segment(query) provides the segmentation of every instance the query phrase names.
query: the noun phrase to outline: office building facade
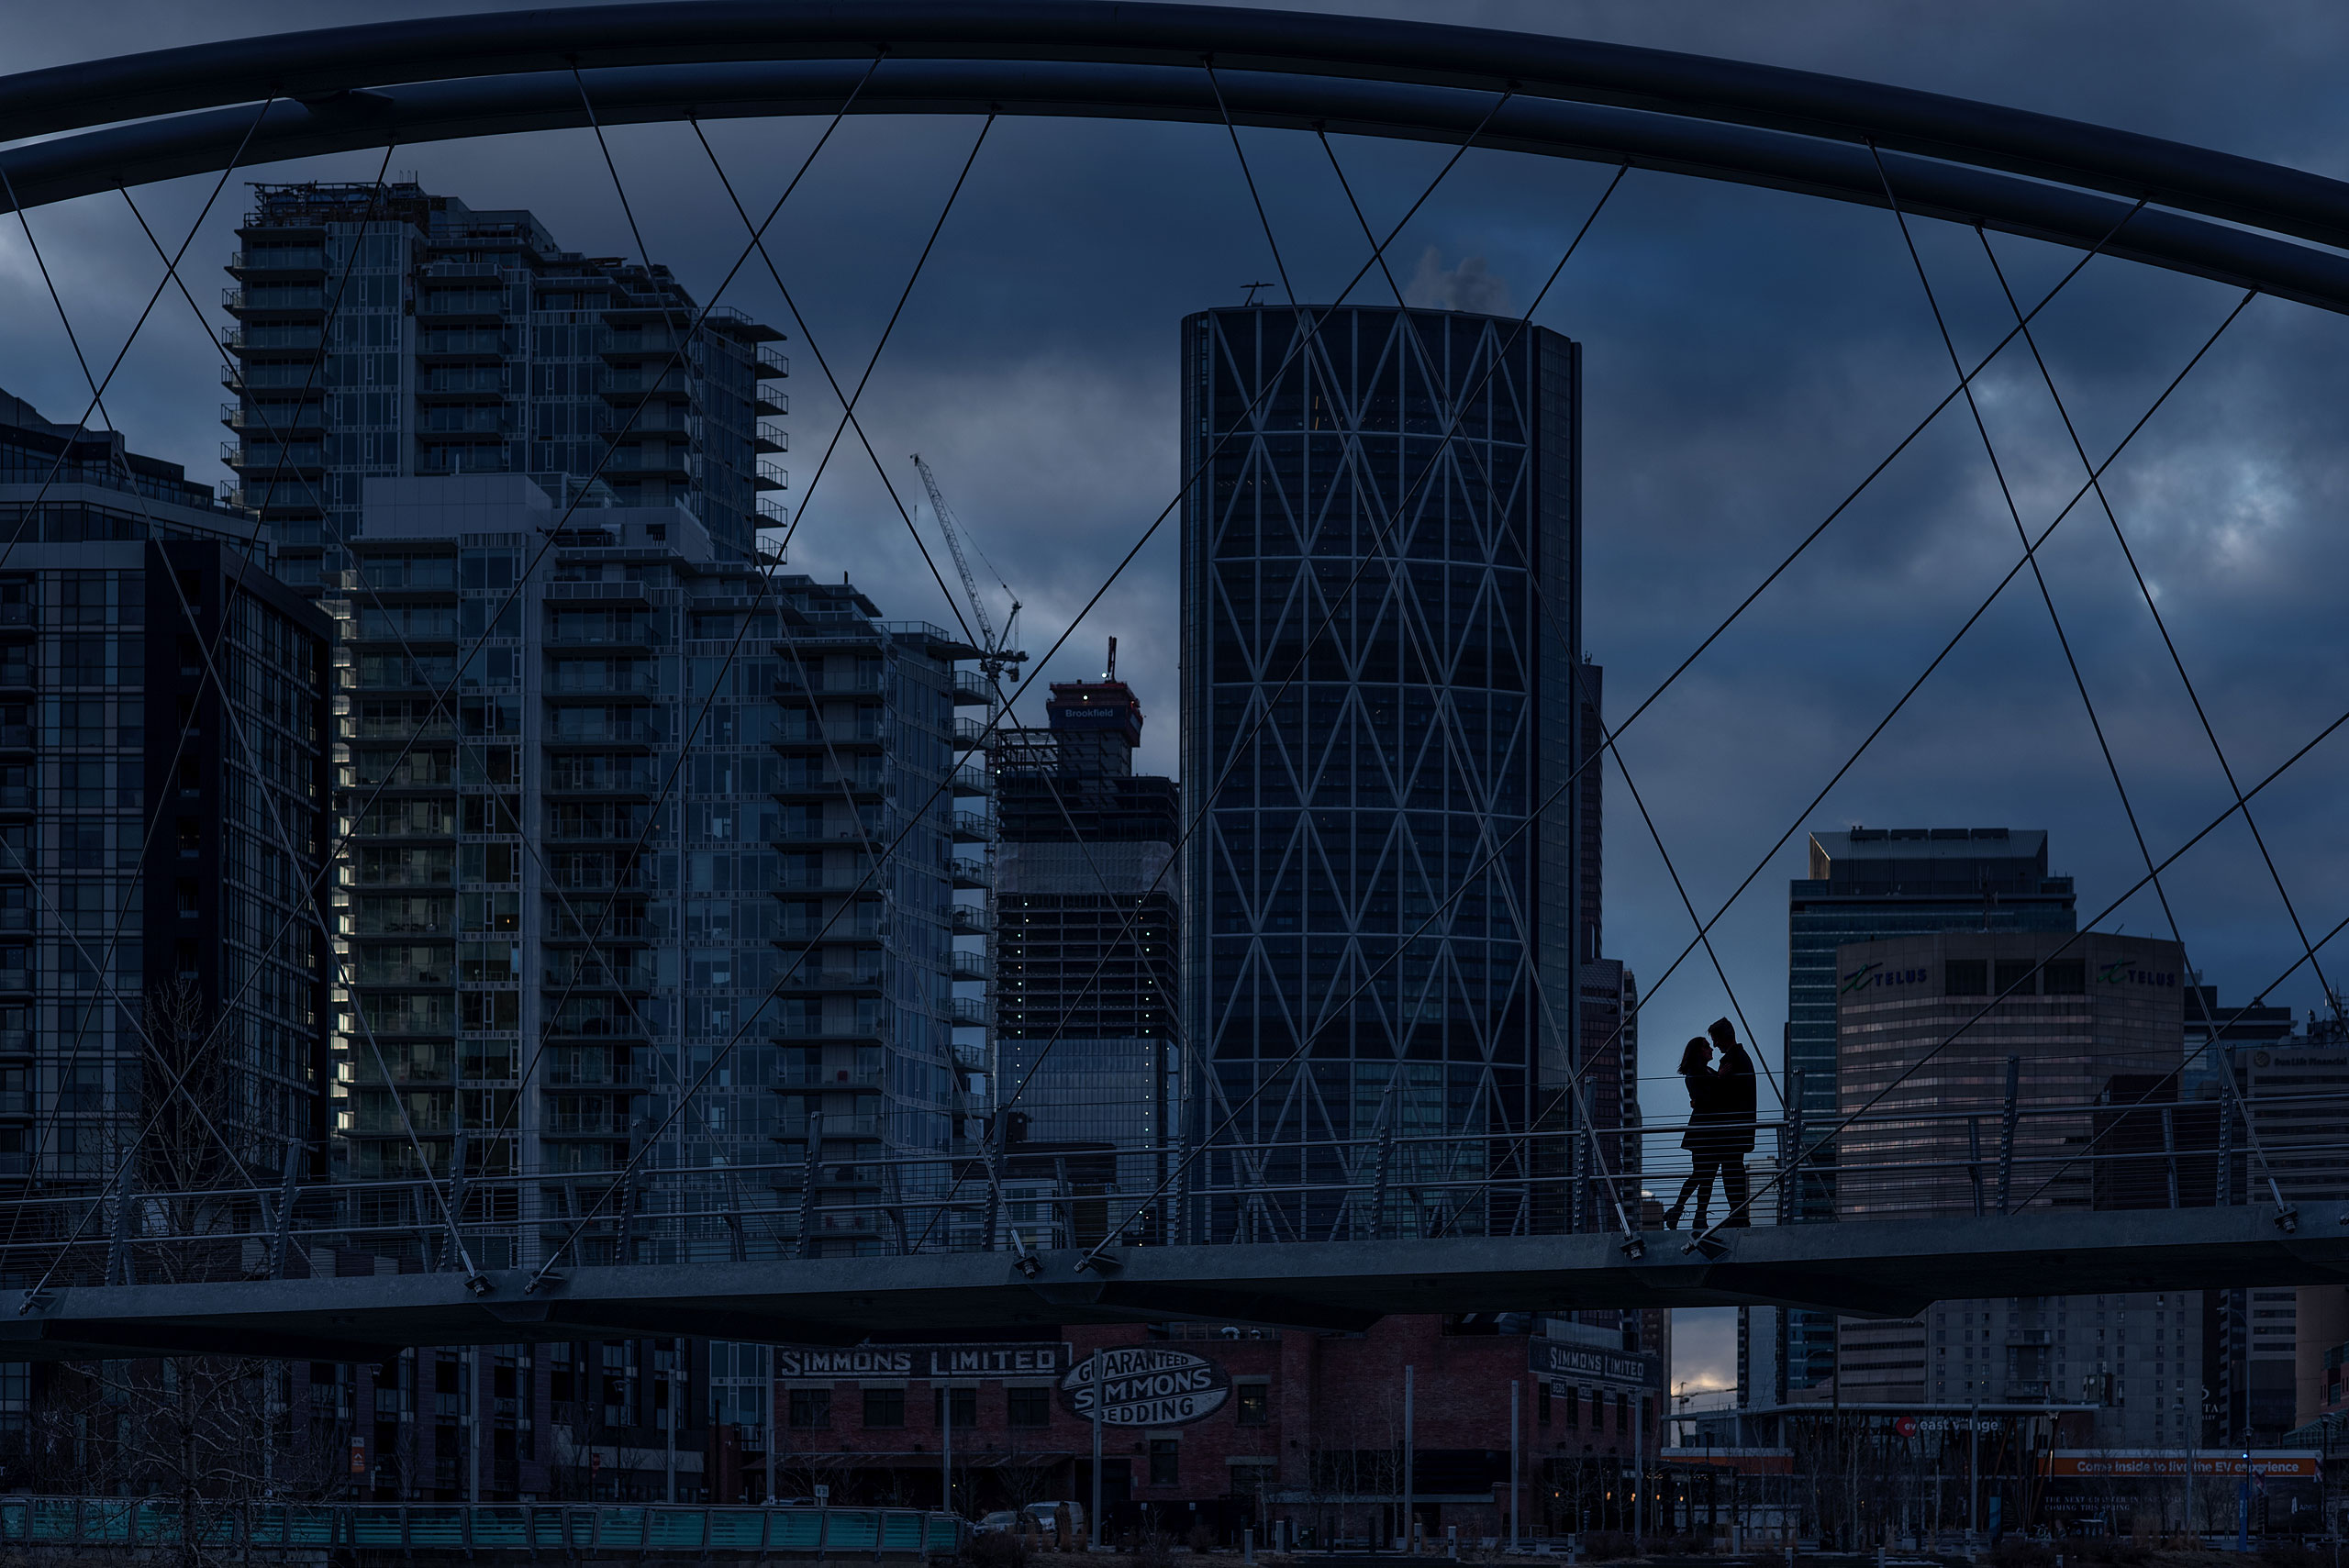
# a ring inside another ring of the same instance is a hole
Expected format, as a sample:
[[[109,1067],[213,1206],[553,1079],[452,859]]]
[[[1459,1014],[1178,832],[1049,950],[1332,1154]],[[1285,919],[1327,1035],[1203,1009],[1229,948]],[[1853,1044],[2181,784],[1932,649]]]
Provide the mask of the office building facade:
[[[1800,1102],[1797,1114],[1812,1129],[1824,1126],[1837,1106],[1837,950],[1846,944],[1950,930],[2072,932],[2076,926],[2071,879],[2049,873],[2045,831],[2001,828],[1854,828],[1809,835],[1808,875],[1789,883],[1789,992],[1782,1068],[1791,1084],[1780,1089]],[[1835,1364],[1833,1319],[1827,1315],[1783,1308],[1753,1308],[1741,1314],[1741,1389],[1748,1404],[1776,1404],[1827,1383]],[[1807,1161],[1803,1179],[1787,1189],[1789,1218],[1823,1218],[1834,1213],[1833,1147]]]
[[[784,450],[783,395],[766,385],[788,373],[774,331],[725,306],[704,313],[664,267],[566,251],[527,210],[479,210],[410,183],[255,183],[224,303],[236,322],[227,338],[224,461],[238,473],[233,497],[265,519],[285,580],[308,591],[346,564],[337,551],[364,530],[363,487],[369,478],[504,473],[528,475],[566,506],[594,480],[623,506],[682,506],[697,518],[718,562],[750,561],[757,528],[780,521],[785,473],[768,454]]]
[[[1838,1139],[1837,1215],[1843,1219],[1909,1218],[2091,1206],[2098,1191],[2092,1164],[2076,1158],[2095,1131],[2108,1084],[2172,1073],[2182,1064],[2183,997],[2190,981],[2176,942],[2111,935],[1971,931],[1846,944],[1837,953],[1838,1115],[1861,1118]],[[2199,1441],[2203,1324],[2199,1292],[1942,1301],[1912,1320],[1842,1320],[1838,1334],[1836,1396],[1851,1404],[2054,1403],[2089,1406],[2098,1442],[2150,1448]]]
[[[1447,1140],[1413,1146],[1464,1185],[1422,1203],[1395,1194],[1378,1215],[1335,1194],[1258,1201],[1192,1221],[1270,1235],[1476,1233],[1567,1224],[1559,1184],[1539,1186],[1509,1140],[1535,1124],[1564,1125],[1576,1052],[1581,828],[1574,773],[1581,759],[1576,345],[1558,334],[1464,313],[1264,307],[1209,311],[1186,318],[1183,332],[1185,498],[1183,555],[1184,770],[1191,829],[1183,852],[1184,1018],[1203,1069],[1186,1111],[1193,1136],[1248,1146],[1268,1185],[1340,1181],[1337,1144],[1364,1145],[1385,1127]]]

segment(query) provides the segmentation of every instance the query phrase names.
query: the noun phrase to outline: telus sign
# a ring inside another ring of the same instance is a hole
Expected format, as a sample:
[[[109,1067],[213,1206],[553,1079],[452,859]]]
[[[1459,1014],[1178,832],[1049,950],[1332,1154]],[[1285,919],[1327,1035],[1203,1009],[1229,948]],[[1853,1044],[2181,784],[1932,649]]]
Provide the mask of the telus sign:
[[[1103,1424],[1124,1427],[1165,1427],[1200,1420],[1221,1407],[1229,1397],[1230,1377],[1217,1362],[1189,1351],[1148,1346],[1108,1350],[1074,1366],[1062,1380],[1063,1399],[1069,1411],[1088,1422],[1093,1418],[1097,1377],[1099,1381]]]

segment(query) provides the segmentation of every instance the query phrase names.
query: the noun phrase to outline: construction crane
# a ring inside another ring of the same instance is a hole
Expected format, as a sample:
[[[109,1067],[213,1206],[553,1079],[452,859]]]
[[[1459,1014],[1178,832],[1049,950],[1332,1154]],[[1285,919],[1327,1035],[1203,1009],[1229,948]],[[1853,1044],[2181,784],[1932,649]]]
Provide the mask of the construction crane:
[[[1029,655],[1008,646],[1021,605],[997,573],[997,580],[1010,600],[1010,612],[999,637],[979,593],[958,528],[931,468],[916,453],[910,457],[919,474],[940,529],[947,542],[976,623],[980,645],[979,668],[989,684],[991,706],[1005,674],[1017,675],[1017,668]]]

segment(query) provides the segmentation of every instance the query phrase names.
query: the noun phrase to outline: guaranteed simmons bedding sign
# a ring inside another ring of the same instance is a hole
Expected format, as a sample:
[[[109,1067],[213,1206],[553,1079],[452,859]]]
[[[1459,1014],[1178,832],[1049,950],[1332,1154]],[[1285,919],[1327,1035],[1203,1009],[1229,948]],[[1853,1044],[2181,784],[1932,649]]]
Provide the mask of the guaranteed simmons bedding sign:
[[[1152,1345],[1107,1350],[1073,1365],[1061,1383],[1063,1404],[1073,1414],[1089,1422],[1093,1418],[1097,1377],[1103,1424],[1124,1427],[1167,1427],[1200,1420],[1221,1407],[1230,1396],[1230,1377],[1220,1365],[1195,1352]]]

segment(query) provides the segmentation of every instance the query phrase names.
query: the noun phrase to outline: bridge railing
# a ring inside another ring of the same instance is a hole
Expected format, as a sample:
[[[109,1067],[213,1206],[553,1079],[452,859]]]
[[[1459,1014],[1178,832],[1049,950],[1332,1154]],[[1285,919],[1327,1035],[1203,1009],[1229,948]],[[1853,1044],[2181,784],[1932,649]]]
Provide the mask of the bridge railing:
[[[666,1504],[420,1504],[317,1503],[200,1499],[184,1510],[179,1497],[109,1497],[0,1496],[0,1542],[12,1547],[169,1548],[187,1543],[207,1551],[239,1551],[252,1548],[463,1552],[761,1554],[914,1559],[959,1556],[968,1541],[969,1524],[952,1513],[907,1509],[798,1507],[684,1506]]]
[[[986,1153],[884,1154],[868,1140],[819,1140],[789,1158],[748,1164],[561,1172],[174,1191],[52,1191],[1,1201],[0,1273],[56,1285],[228,1280],[338,1273],[629,1262],[674,1264],[850,1254],[960,1251],[1039,1251],[1109,1240],[1142,1244],[1396,1240],[1653,1227],[1709,1141],[1746,1142],[1735,1130],[1652,1123],[1633,1132],[1557,1127],[1217,1142],[1206,1148],[1018,1145]],[[2258,1096],[2019,1103],[2009,1079],[2005,1095],[1976,1102],[1758,1124],[1744,1167],[1753,1224],[2001,1214],[2036,1207],[2134,1208],[2289,1201],[2335,1191],[2313,1168],[2349,1140],[2349,1092]],[[1720,1218],[1733,1195],[1716,1184],[1708,1218]]]

